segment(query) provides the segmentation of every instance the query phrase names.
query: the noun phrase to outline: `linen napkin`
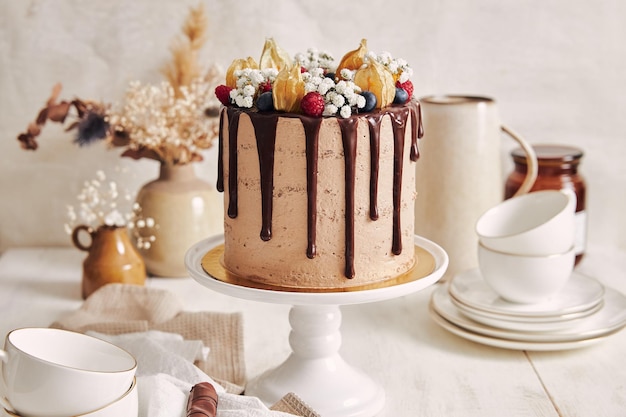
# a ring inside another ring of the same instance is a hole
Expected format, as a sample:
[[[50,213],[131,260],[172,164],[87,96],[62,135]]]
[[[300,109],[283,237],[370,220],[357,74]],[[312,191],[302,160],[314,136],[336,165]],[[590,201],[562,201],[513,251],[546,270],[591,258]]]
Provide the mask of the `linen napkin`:
[[[213,378],[229,392],[239,394],[243,392],[245,384],[245,365],[243,347],[243,331],[241,313],[191,312],[184,311],[182,301],[174,294],[165,290],[141,286],[114,283],[103,286],[88,297],[79,309],[52,323],[51,327],[55,327],[84,333],[88,331],[114,335],[128,333],[145,332],[151,330],[180,334],[185,340],[198,340],[211,349],[209,358],[195,362],[196,366]]]
[[[129,351],[138,361],[137,373],[140,417],[184,417],[188,395],[194,385],[201,382],[210,382],[219,394],[218,417],[285,417],[289,416],[320,417],[294,393],[287,394],[269,409],[256,397],[237,395],[242,393],[245,385],[245,374],[242,318],[240,313],[185,312],[181,301],[173,294],[167,291],[148,287],[119,284],[108,284],[90,295],[79,309],[54,322],[51,326],[91,334],[109,341]]]
[[[257,398],[228,393],[215,381],[192,363],[193,357],[182,357],[189,349],[184,344],[178,343],[180,335],[168,333],[151,331],[117,335],[109,335],[88,331],[87,334],[106,340],[126,350],[136,358],[138,364],[136,374],[139,403],[139,417],[185,417],[190,393],[194,385],[204,382],[211,383],[218,395],[217,417],[293,417],[293,414],[269,409]]]

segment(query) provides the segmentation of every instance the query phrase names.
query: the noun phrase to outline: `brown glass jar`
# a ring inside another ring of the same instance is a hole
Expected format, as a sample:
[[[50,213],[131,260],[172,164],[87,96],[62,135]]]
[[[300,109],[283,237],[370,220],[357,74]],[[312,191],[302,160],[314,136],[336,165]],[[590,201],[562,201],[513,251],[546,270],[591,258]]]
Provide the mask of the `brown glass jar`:
[[[586,185],[584,179],[578,172],[579,165],[583,156],[583,150],[572,146],[552,144],[531,145],[536,152],[538,164],[538,175],[536,181],[530,191],[570,189],[574,191],[577,197],[576,216],[576,265],[582,259],[586,246],[587,223],[586,210]],[[505,199],[510,198],[517,191],[526,175],[527,170],[526,157],[522,149],[518,148],[511,152],[515,167],[508,177],[505,186]]]

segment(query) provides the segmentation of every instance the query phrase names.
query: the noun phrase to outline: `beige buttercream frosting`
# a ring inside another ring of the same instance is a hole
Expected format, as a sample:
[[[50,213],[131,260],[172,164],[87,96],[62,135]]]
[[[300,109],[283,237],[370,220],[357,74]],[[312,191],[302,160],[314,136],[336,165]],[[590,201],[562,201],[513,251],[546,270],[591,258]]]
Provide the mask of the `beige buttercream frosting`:
[[[312,259],[307,256],[307,167],[305,131],[301,117],[278,117],[275,139],[271,228],[271,239],[264,241],[259,236],[262,227],[260,161],[255,130],[249,112],[240,112],[237,145],[237,216],[232,218],[225,214],[225,241],[223,262],[226,269],[241,277],[269,285],[302,288],[339,288],[357,286],[387,280],[407,271],[415,265],[414,240],[415,163],[410,159],[412,127],[407,117],[403,143],[400,216],[402,250],[398,255],[392,252],[394,206],[393,202],[394,142],[391,114],[384,115],[381,125],[377,206],[380,215],[376,221],[370,218],[370,200],[371,154],[368,121],[365,115],[358,117],[356,148],[354,207],[354,278],[346,278],[346,233],[345,162],[341,128],[337,118],[323,118],[318,136],[316,224],[316,254]],[[229,135],[228,117],[224,117],[222,132],[225,213],[229,205]]]

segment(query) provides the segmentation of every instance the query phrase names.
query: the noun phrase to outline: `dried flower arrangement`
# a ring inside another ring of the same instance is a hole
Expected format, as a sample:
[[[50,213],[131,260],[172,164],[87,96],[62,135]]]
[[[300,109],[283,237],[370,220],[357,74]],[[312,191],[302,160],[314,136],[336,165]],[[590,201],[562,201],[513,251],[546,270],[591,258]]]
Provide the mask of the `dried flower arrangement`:
[[[98,170],[94,179],[85,182],[81,191],[77,197],[78,203],[76,207],[72,205],[67,205],[67,213],[68,221],[65,225],[65,230],[70,236],[77,225],[85,225],[95,230],[101,226],[118,227],[127,227],[135,240],[136,248],[148,250],[155,240],[155,236],[146,233],[158,226],[152,217],[142,217],[141,208],[134,200],[134,196],[127,190],[120,190],[115,181],[108,181],[105,172]]]
[[[210,148],[217,137],[219,128],[218,111],[220,103],[213,93],[222,75],[218,67],[212,65],[203,75],[198,56],[206,41],[207,21],[203,5],[191,9],[183,27],[183,36],[176,39],[171,48],[172,61],[161,69],[167,80],[155,85],[132,81],[128,87],[123,103],[111,105],[90,100],[74,99],[70,101],[60,100],[61,84],[55,85],[45,107],[38,114],[36,118],[18,138],[23,149],[36,151],[38,144],[36,140],[47,120],[64,124],[70,115],[75,119],[65,130],[77,130],[75,141],[80,146],[104,139],[109,146],[127,148],[121,155],[135,159],[148,158],[169,164],[184,164],[203,160],[201,150]]]

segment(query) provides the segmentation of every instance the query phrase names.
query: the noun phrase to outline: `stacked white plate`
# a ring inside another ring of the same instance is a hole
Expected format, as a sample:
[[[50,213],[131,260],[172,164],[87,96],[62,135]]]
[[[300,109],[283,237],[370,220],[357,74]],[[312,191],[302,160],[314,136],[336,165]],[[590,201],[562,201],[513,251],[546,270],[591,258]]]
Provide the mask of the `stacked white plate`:
[[[578,273],[574,272],[567,285],[558,295],[547,301],[537,304],[520,304],[508,302],[497,295],[484,281],[478,269],[473,269],[456,275],[449,283],[439,286],[432,295],[429,309],[432,318],[440,325],[449,331],[469,340],[502,348],[539,351],[572,349],[582,347],[602,340],[626,326],[626,297],[618,291],[604,286],[594,279]]]

